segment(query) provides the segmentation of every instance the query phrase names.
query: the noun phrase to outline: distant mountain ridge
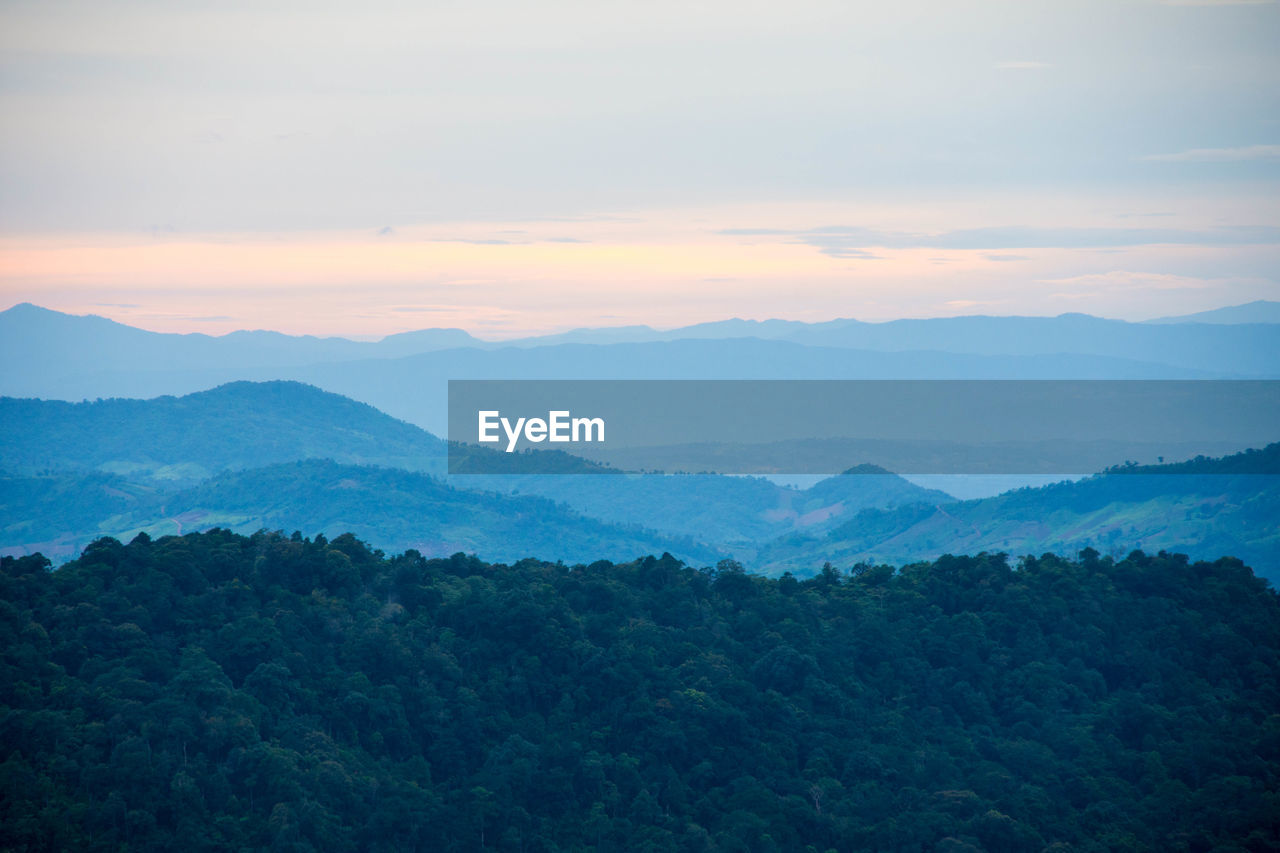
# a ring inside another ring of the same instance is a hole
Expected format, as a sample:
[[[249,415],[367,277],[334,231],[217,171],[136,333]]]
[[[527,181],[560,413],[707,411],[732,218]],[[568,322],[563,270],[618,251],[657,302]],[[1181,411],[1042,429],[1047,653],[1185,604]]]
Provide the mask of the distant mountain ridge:
[[[855,320],[819,322],[729,320],[662,332],[642,327],[585,330],[508,342],[481,341],[458,329],[436,329],[394,335],[377,342],[288,336],[272,332],[242,332],[218,337],[151,333],[98,317],[76,317],[24,304],[0,313],[0,395],[74,400],[116,396],[147,397],[203,390],[234,380],[296,379],[351,396],[438,432],[441,422],[405,415],[392,398],[405,399],[418,388],[413,372],[446,378],[531,376],[550,378],[598,376],[620,378],[1251,378],[1280,376],[1280,324],[1132,323],[1071,314],[1054,317],[964,317],[867,323]]]
[[[1226,324],[1280,323],[1280,301],[1258,300],[1248,303],[1184,315],[1158,318],[1146,321],[1151,324],[1201,323]]]
[[[293,336],[271,331],[239,331],[216,337],[199,333],[179,334],[146,331],[94,315],[75,316],[24,303],[0,312],[0,361],[5,367],[0,393],[16,396],[59,397],[44,391],[69,376],[97,376],[114,371],[140,372],[220,369],[231,370],[284,368],[336,361],[351,361],[366,358],[392,358],[439,349],[480,343],[459,329],[436,329],[390,336],[375,344],[334,337]],[[100,393],[85,393],[79,397],[121,396],[108,387]]]
[[[1020,318],[964,319],[956,349],[995,348],[990,341],[1012,341],[1004,349],[1027,349],[1015,339],[1033,340],[1042,351],[1066,346],[1086,351],[1088,335],[1073,326],[1123,332],[1121,338],[1162,340],[1160,347],[1128,346],[1130,352],[1153,355],[1153,361],[1081,351],[991,354],[945,350],[947,320],[902,323],[941,323],[914,334],[930,349],[904,349],[902,341],[869,341],[882,348],[855,349],[830,326],[782,325],[832,335],[837,345],[764,337],[699,338],[623,343],[561,343],[535,346],[489,345],[441,349],[404,356],[343,358],[344,354],[373,352],[357,342],[289,338],[266,333],[219,338],[155,335],[97,318],[71,318],[41,309],[0,312],[0,349],[6,369],[0,373],[0,395],[68,400],[116,397],[147,398],[206,390],[233,381],[297,380],[363,402],[439,435],[445,434],[446,386],[449,379],[583,378],[606,379],[1132,379],[1249,378],[1280,376],[1280,326],[1146,326],[1085,318],[1028,319],[1046,330],[1005,334],[986,323],[1022,325]],[[306,363],[299,353],[270,355],[255,363],[254,351],[242,351],[227,359],[219,348],[238,348],[240,339],[269,341],[272,347],[291,340],[305,348],[336,346],[332,356]],[[884,335],[880,325],[858,324],[859,333]],[[25,323],[23,313],[33,313],[39,322]]]

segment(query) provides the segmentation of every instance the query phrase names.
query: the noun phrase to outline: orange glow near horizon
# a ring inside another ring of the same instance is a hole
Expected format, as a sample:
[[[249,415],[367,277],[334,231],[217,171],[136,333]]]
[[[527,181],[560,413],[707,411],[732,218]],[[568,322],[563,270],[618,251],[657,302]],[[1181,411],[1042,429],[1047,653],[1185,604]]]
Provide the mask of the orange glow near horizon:
[[[592,327],[640,324],[668,328],[729,318],[819,321],[845,317],[870,320],[973,314],[1056,314],[1072,310],[1136,320],[1273,297],[1267,280],[1223,275],[1207,279],[1161,272],[1190,264],[1210,268],[1220,258],[1267,260],[1273,247],[1140,246],[1103,249],[1059,248],[988,250],[826,245],[816,222],[867,221],[866,212],[820,208],[801,212],[700,211],[562,223],[464,223],[416,227],[387,232],[302,232],[275,234],[9,236],[0,240],[0,309],[24,301],[73,314],[96,314],[153,331],[222,333],[259,327],[288,333],[374,337],[422,328],[454,327],[494,340]],[[936,234],[959,212],[937,206],[911,220],[911,210],[878,207],[880,227]],[[765,230],[749,227],[761,221],[786,224]],[[712,223],[746,222],[732,230]]]

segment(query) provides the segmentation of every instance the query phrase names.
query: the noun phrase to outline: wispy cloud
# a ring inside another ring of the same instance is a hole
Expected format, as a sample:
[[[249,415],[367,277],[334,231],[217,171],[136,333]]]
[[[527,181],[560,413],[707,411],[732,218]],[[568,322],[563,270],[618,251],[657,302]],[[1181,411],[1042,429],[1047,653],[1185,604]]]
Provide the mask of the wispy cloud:
[[[494,238],[482,239],[454,238],[439,238],[428,242],[443,243],[457,243],[470,245],[487,246],[499,246],[522,245],[528,242]]]
[[[1031,260],[1030,256],[1006,254],[986,254],[982,257],[989,261],[998,262],[1014,262]]]
[[[1080,291],[1113,290],[1176,290],[1201,289],[1221,284],[1223,280],[1201,278],[1162,273],[1121,270],[1059,278],[1039,279],[1041,283],[1070,288],[1067,292],[1054,295],[1073,296]]]
[[[1196,230],[1164,228],[1042,228],[1019,226],[994,227],[954,230],[932,234],[886,231],[850,226],[828,226],[802,230],[764,229],[728,229],[718,233],[730,236],[787,237],[788,241],[811,246],[833,257],[866,258],[872,250],[880,248],[903,249],[921,248],[990,251],[1039,248],[1092,248],[1099,249],[1151,245],[1190,245],[1213,246],[1280,245],[1280,226],[1235,226]],[[1015,254],[998,258],[1004,260],[1023,259]]]
[[[393,313],[431,313],[460,312],[471,310],[474,306],[464,306],[434,304],[430,305],[410,305],[390,307],[388,310]]]
[[[433,239],[427,242],[442,243],[455,243],[482,246],[526,246],[541,243],[572,244],[588,244],[593,241],[568,236],[540,237],[515,235],[528,235],[527,231],[505,230],[497,233],[513,236],[509,237],[445,237]]]
[[[811,241],[795,241],[805,244],[817,246],[822,253],[834,258],[865,260],[879,260],[881,257],[856,246],[843,244],[839,238],[829,238],[821,244],[817,244]]]
[[[1253,145],[1233,148],[1201,148],[1172,153],[1149,155],[1140,159],[1148,161],[1169,162],[1233,162],[1267,160],[1280,160],[1280,145]]]

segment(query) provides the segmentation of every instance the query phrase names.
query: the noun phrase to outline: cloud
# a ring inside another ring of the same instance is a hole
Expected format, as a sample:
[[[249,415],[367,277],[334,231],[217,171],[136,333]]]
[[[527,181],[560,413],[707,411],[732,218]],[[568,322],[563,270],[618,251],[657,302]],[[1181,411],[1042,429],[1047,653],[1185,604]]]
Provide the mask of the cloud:
[[[1049,279],[1038,279],[1041,283],[1057,285],[1085,291],[1108,290],[1126,290],[1131,291],[1204,289],[1222,284],[1222,279],[1209,279],[1160,273],[1120,270]],[[1074,297],[1075,293],[1053,294],[1053,296]]]
[[[960,249],[1062,248],[1096,248],[1167,244],[1186,245],[1263,245],[1280,243],[1280,228],[1269,226],[1239,226],[1200,230],[1144,228],[1043,228],[1013,226],[957,230],[916,241],[916,245]]]
[[[528,241],[516,241],[492,238],[486,239],[450,238],[444,238],[428,241],[439,243],[457,243],[473,245],[521,245]]]
[[[998,262],[1014,262],[1031,260],[1030,256],[1003,254],[986,254],[982,257],[989,261]]]
[[[1257,245],[1280,245],[1280,226],[1232,226],[1198,230],[1162,228],[1044,228],[1013,226],[962,229],[930,234],[882,231],[854,226],[828,226],[803,230],[757,229],[728,229],[718,233],[731,236],[778,236],[794,238],[789,241],[811,246],[833,257],[869,257],[869,251],[877,248],[908,249],[920,248],[992,251],[1039,248],[1094,248],[1098,249],[1152,245],[1236,246]]]
[[[858,246],[858,240],[852,238],[828,237],[819,239],[804,239],[791,242],[814,246],[818,248],[820,252],[834,258],[868,260],[882,258]]]
[[[474,238],[458,237],[450,237],[431,240],[428,242],[445,243],[457,243],[484,246],[525,246],[539,243],[586,244],[592,241],[567,236],[561,237],[519,237],[514,235],[528,235],[526,231],[508,229],[496,233],[513,236],[509,237],[478,237]]]
[[[395,229],[391,226],[384,226],[376,232],[378,236],[392,236],[396,233]]]
[[[1001,70],[1028,70],[1041,69],[1051,67],[1049,63],[1034,61],[1003,61],[995,64],[995,68]]]
[[[390,307],[388,310],[393,313],[430,313],[459,312],[471,310],[473,306],[437,305],[411,305]]]
[[[1151,155],[1140,158],[1146,161],[1165,162],[1236,162],[1266,160],[1280,160],[1280,145],[1253,145],[1233,148],[1208,148],[1192,149],[1181,152]]]

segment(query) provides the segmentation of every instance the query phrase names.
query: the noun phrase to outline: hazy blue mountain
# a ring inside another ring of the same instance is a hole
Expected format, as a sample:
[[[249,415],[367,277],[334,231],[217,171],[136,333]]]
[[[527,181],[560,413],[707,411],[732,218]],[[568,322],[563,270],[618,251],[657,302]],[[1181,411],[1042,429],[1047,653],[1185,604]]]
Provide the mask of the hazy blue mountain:
[[[827,478],[804,490],[781,486],[762,478],[697,474],[681,475],[631,474],[608,476],[486,476],[460,476],[449,478],[452,485],[542,496],[564,504],[584,514],[618,523],[637,523],[650,528],[712,542],[741,556],[753,555],[758,544],[796,529],[823,530],[867,507],[889,507],[922,502],[940,504],[954,500],[944,492],[921,488],[885,470]]]
[[[446,447],[439,438],[364,404],[302,384],[278,381],[262,383],[238,382],[183,397],[146,400],[115,399],[81,403],[0,398],[0,470],[27,476],[69,470],[122,475],[85,479],[85,500],[101,508],[88,513],[95,523],[141,497],[159,506],[175,489],[192,486],[221,472],[307,459],[331,459],[344,463],[443,473]],[[455,476],[448,479],[455,488],[541,496],[566,505],[580,513],[617,524],[636,524],[673,534],[737,546],[754,545],[796,528],[823,528],[856,509],[924,501],[945,502],[946,494],[917,487],[885,471],[879,476],[834,478],[805,491],[781,487],[762,479],[712,476],[548,475]],[[9,482],[8,489],[32,489],[45,481],[51,501],[67,493],[65,480]],[[562,470],[590,472],[602,469],[562,452]],[[0,527],[22,524],[29,530],[32,512],[13,516],[0,511]],[[53,539],[68,528],[59,522],[44,534]],[[523,462],[524,455],[497,454],[498,461]],[[250,504],[260,505],[269,496],[253,496]]]
[[[448,379],[524,378],[595,379],[742,379],[746,378],[861,379],[1101,379],[1105,378],[1156,379],[1217,378],[1223,373],[1087,355],[989,356],[926,352],[872,352],[748,338],[603,345],[568,344],[526,349],[452,349],[395,359],[376,359],[278,367],[94,371],[63,377],[38,393],[6,391],[11,395],[76,400],[110,396],[140,398],[187,394],[238,380],[297,380],[355,399],[442,436],[446,430],[446,395]],[[26,386],[27,380],[10,383],[5,373],[0,382]]]
[[[0,314],[0,394],[70,400],[103,397],[150,397],[203,390],[234,380],[296,379],[353,397],[432,430],[442,430],[443,382],[450,378],[1190,378],[1280,376],[1280,325],[1133,324],[1078,315],[1049,318],[983,317],[867,323],[847,320],[818,323],[728,321],[659,334],[669,340],[588,344],[528,341],[523,347],[476,341],[453,329],[396,335],[377,343],[291,337],[262,331],[221,336],[155,334],[94,317],[73,317],[22,304]],[[595,330],[607,341],[611,330]]]
[[[444,349],[473,346],[489,345],[460,329],[436,328],[399,333],[388,336],[368,346],[368,357],[384,357],[391,358]]]
[[[769,544],[756,555],[756,567],[772,571],[799,570],[819,558],[846,567],[860,561],[877,560],[904,563],[951,553],[1005,552],[1013,555],[1074,552],[1089,546],[1103,552],[1179,550],[1202,558],[1236,556],[1254,566],[1260,575],[1280,583],[1280,443],[1264,450],[1193,462],[1110,471],[1079,481],[1011,492],[994,497],[939,505],[924,503],[890,509],[867,509],[820,535],[793,534]]]
[[[28,474],[49,469],[92,469],[152,479],[195,482],[222,470],[254,467],[306,458],[328,458],[352,464],[372,464],[443,473],[445,446],[440,439],[362,403],[303,384],[281,381],[261,383],[238,382],[181,397],[162,397],[150,400],[114,399],[77,403],[0,397],[0,470]]]
[[[664,330],[641,326],[579,329],[559,334],[480,344],[483,348],[542,347],[563,344],[611,344],[754,338],[785,341],[814,346],[888,352],[916,351],[1005,356],[1088,355],[1240,375],[1276,375],[1276,358],[1280,351],[1280,331],[1268,327],[1280,322],[1280,302],[1257,302],[1185,317],[1137,323],[1069,313],[1053,317],[975,316],[868,322],[848,318],[816,323],[771,319],[763,321],[732,319]],[[1226,330],[1193,328],[1202,324],[1254,325],[1261,328]],[[1152,330],[1151,325],[1174,325],[1178,329]]]
[[[748,338],[602,345],[568,344],[527,349],[475,350],[448,350],[399,359],[318,365],[289,371],[288,376],[366,402],[388,413],[442,435],[446,431],[446,391],[448,379],[746,379],[998,379],[1091,379],[1114,378],[1147,379],[1210,378],[1217,373],[1088,355],[988,356],[925,352],[872,352]]]
[[[461,551],[507,562],[531,556],[570,562],[629,559],[666,552],[700,564],[713,564],[725,554],[692,538],[662,534],[633,525],[611,524],[587,517],[543,498],[462,491],[426,474],[386,468],[343,465],[328,460],[314,459],[223,473],[190,488],[167,494],[111,474],[72,472],[31,477],[0,476],[0,553],[15,555],[39,552],[56,559],[68,559],[94,539],[106,534],[126,540],[143,531],[155,536],[221,527],[244,533],[266,528],[334,536],[350,531],[380,548],[399,550],[413,548],[428,556],[445,556]]]
[[[1241,324],[1280,323],[1280,301],[1257,300],[1249,303],[1190,314],[1153,319],[1145,322],[1152,324],[1199,323],[1222,324]]]
[[[867,323],[851,320],[816,324],[788,334],[785,339],[809,345],[888,351],[928,349],[967,354],[1030,356],[1066,353],[1139,361],[1246,376],[1275,376],[1280,362],[1280,327],[1270,324],[1219,326],[1204,324],[1150,325],[1103,319],[1081,314],[1066,314],[1055,317],[964,317]]]
[[[73,403],[0,399],[0,467],[11,474],[0,479],[0,548],[68,556],[96,536],[224,526],[247,532],[263,526],[327,533],[353,531],[386,548],[414,547],[433,554],[472,549],[498,560],[533,554],[569,560],[667,550],[698,561],[728,551],[758,570],[813,567],[815,554],[838,563],[872,558],[903,561],[985,549],[1025,553],[1094,547],[1100,550],[1178,548],[1202,557],[1240,556],[1271,577],[1280,563],[1280,499],[1275,476],[1239,475],[1280,454],[1276,444],[1263,455],[1164,467],[1102,474],[1077,483],[1022,490],[989,499],[959,502],[884,472],[859,470],[796,490],[755,478],[705,476],[663,477],[619,474],[527,477],[452,477],[451,482],[366,463],[430,470],[443,463],[444,445],[438,438],[363,404],[294,382],[238,383],[188,397]],[[421,356],[389,362],[363,362],[353,366],[412,365]],[[717,345],[710,340],[669,344],[696,350]],[[568,346],[530,351],[531,360],[556,354]],[[786,349],[790,344],[755,340],[753,346]],[[519,494],[482,493],[476,487]]]
[[[732,319],[661,331],[642,327],[619,329],[583,329],[544,338],[528,338],[508,343],[525,347],[561,343],[607,343],[744,338],[785,340],[807,345],[890,352],[925,350],[981,355],[1030,355],[1083,354],[1247,375],[1274,375],[1280,356],[1280,312],[1280,302],[1257,302],[1184,317],[1134,323],[1069,313],[1053,317],[974,316],[867,322],[847,318],[810,324],[796,321]],[[1200,324],[1252,325],[1259,328],[1211,329],[1195,328]],[[1170,329],[1152,329],[1153,325],[1178,326]]]
[[[217,337],[201,334],[168,334],[142,330],[96,316],[74,316],[23,303],[0,313],[0,363],[4,364],[0,393],[16,396],[67,398],[129,396],[107,383],[95,391],[93,381],[74,381],[78,377],[137,372],[146,376],[156,371],[215,371],[292,366],[375,357],[395,357],[478,342],[465,332],[455,329],[435,329],[390,336],[378,342],[363,342],[334,337],[291,336],[269,331],[241,331]],[[69,380],[84,392],[67,395],[56,390]],[[176,390],[180,393],[201,388],[188,386]]]
[[[783,338],[810,325],[801,321],[771,320],[759,321],[734,318],[727,320],[702,323],[665,330],[660,330],[644,325],[612,327],[580,328],[561,333],[508,340],[504,345],[524,347],[553,345],[567,343],[611,344],[616,343],[632,343],[694,339],[719,339],[753,337],[765,339]]]

